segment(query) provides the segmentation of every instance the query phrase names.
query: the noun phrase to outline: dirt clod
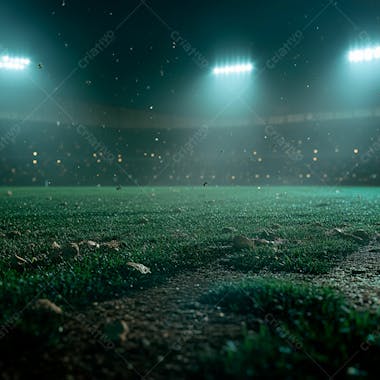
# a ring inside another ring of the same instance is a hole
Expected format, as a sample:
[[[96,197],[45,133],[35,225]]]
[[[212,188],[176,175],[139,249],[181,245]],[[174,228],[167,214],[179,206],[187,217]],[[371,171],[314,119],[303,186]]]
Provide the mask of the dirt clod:
[[[34,310],[39,311],[46,313],[55,314],[57,315],[62,314],[62,309],[54,303],[47,299],[38,299],[35,303],[33,308]]]
[[[126,264],[134,268],[139,271],[139,272],[143,274],[147,274],[151,273],[151,270],[147,267],[144,265],[139,263],[129,262]]]

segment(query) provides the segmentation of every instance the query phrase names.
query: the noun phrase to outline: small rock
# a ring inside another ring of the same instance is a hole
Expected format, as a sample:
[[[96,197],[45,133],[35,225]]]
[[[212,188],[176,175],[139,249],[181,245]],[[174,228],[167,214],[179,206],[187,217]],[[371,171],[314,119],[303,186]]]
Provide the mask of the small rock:
[[[33,307],[35,310],[44,312],[52,314],[62,314],[62,309],[58,306],[49,300],[47,299],[38,299],[35,303]]]
[[[108,248],[115,249],[117,252],[122,244],[120,241],[114,240],[110,240],[112,241],[102,243],[101,246],[104,246]]]
[[[100,246],[97,242],[90,240],[88,240],[87,243],[88,248],[99,248]]]
[[[79,246],[84,245],[85,245],[90,249],[99,248],[100,246],[100,244],[96,242],[91,240],[86,240],[88,241],[82,241],[78,243]]]
[[[52,244],[51,248],[54,249],[61,249],[61,247],[55,240]]]
[[[151,270],[147,267],[142,264],[131,262],[127,262],[127,266],[128,265],[138,270],[140,273],[145,274],[151,273]]]

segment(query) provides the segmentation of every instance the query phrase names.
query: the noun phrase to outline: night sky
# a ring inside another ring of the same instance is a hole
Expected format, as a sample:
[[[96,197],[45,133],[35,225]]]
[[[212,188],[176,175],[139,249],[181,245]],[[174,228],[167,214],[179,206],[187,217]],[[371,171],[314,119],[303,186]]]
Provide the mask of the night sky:
[[[33,64],[31,72],[37,82],[49,92],[71,73],[57,93],[58,96],[84,101],[178,114],[192,112],[202,94],[202,84],[208,77],[213,66],[222,60],[238,56],[250,58],[255,64],[255,85],[259,94],[254,100],[264,112],[285,112],[332,108],[349,103],[349,91],[342,91],[342,85],[347,83],[342,72],[347,50],[354,46],[363,46],[380,41],[380,3],[376,0],[331,2],[327,0],[303,1],[190,1],[150,0],[143,4],[137,0],[119,1],[53,0],[15,1],[3,0],[0,6],[0,44],[2,51],[31,57]],[[109,31],[113,33],[114,39],[84,68],[77,65]],[[366,105],[379,102],[377,86],[364,101]],[[290,47],[276,64],[270,64],[286,43]],[[193,50],[192,57],[184,48],[185,39]],[[344,93],[344,101],[336,94],[340,91]]]

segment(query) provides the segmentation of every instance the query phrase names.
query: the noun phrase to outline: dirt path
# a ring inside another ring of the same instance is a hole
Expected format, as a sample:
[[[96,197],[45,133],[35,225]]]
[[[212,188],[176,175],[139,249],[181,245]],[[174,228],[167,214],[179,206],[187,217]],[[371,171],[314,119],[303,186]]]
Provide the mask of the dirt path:
[[[367,310],[378,311],[380,308],[380,241],[373,240],[369,245],[362,248],[358,251],[348,256],[345,260],[335,267],[329,273],[321,275],[309,275],[277,272],[279,273],[261,272],[257,274],[261,276],[269,276],[273,278],[292,280],[319,285],[332,287],[338,291],[343,293],[351,305],[358,310]]]
[[[218,266],[213,266],[171,278],[166,284],[138,292],[129,297],[101,303],[95,303],[92,308],[85,310],[80,314],[73,313],[72,318],[65,326],[66,334],[61,344],[66,347],[66,357],[62,358],[65,367],[77,378],[80,373],[85,374],[84,378],[111,378],[178,379],[185,378],[196,367],[197,359],[195,355],[212,347],[220,347],[229,339],[237,339],[241,337],[245,321],[242,316],[240,320],[235,316],[224,314],[217,305],[205,305],[198,302],[199,298],[218,281],[239,281],[247,275],[229,271]],[[125,341],[113,347],[107,336],[103,334],[104,326],[111,321],[125,321],[128,327],[128,331]],[[85,364],[88,357],[88,366]]]
[[[340,265],[327,275],[321,276],[315,276],[313,281],[319,284],[330,286],[342,292],[353,305],[355,307],[359,309],[370,309],[374,311],[379,310],[380,306],[380,243],[377,241],[373,241],[368,246],[364,247],[357,252],[351,255]]]
[[[199,353],[206,352],[212,348],[220,349],[228,340],[237,340],[243,336],[243,325],[253,326],[261,322],[253,317],[248,321],[246,316],[241,316],[230,313],[224,314],[218,305],[208,305],[199,303],[199,298],[219,281],[235,282],[249,276],[243,273],[229,270],[219,265],[214,264],[207,267],[175,276],[163,284],[147,289],[137,291],[129,296],[106,302],[96,303],[80,312],[71,308],[70,304],[62,305],[66,316],[62,331],[62,338],[57,345],[57,351],[45,353],[44,360],[36,371],[40,378],[57,378],[57,368],[62,368],[62,378],[67,379],[158,379],[186,379],[197,366]],[[252,275],[260,277],[265,276],[331,286],[344,293],[355,307],[375,309],[380,307],[380,254],[379,243],[373,243],[351,255],[342,263],[328,274],[318,276],[262,272]],[[116,326],[116,338],[120,333],[125,332],[125,340],[116,339],[116,344],[105,331],[106,326]]]
[[[175,276],[162,285],[137,292],[129,297],[97,304],[83,312],[82,322],[78,324],[78,315],[74,315],[64,328],[69,332],[62,343],[66,346],[72,347],[68,356],[64,358],[66,368],[77,378],[79,374],[84,374],[84,378],[112,378],[177,379],[186,378],[197,366],[198,354],[212,348],[221,348],[229,339],[234,340],[242,337],[242,328],[247,322],[251,327],[255,320],[248,321],[242,316],[223,313],[217,305],[206,305],[198,303],[199,297],[219,281],[237,281],[247,276],[239,272],[229,271],[220,266],[213,266]],[[254,276],[269,276],[273,278],[283,278],[296,279],[310,283],[330,286],[344,293],[355,307],[377,309],[380,305],[380,252],[378,243],[374,242],[350,256],[341,264],[326,275],[311,276],[276,273],[258,273]],[[101,335],[107,322],[121,320],[126,322],[128,329],[125,341],[110,349],[108,337]],[[88,358],[88,364],[82,358]]]

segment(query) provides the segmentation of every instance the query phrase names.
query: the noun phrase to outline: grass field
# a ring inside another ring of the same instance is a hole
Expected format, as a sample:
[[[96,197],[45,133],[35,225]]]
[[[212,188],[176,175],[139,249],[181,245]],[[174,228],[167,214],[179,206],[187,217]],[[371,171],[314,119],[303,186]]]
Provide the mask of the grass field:
[[[25,376],[29,374],[70,375],[82,378],[186,378],[195,375],[205,378],[246,378],[269,375],[291,378],[318,378],[341,377],[372,378],[378,374],[375,358],[380,356],[379,315],[375,308],[357,307],[338,286],[332,289],[317,281],[340,267],[351,254],[371,247],[373,255],[380,254],[376,250],[380,228],[380,191],[376,188],[239,187],[165,188],[156,188],[25,188],[3,189],[0,199],[0,326],[0,368],[3,374]],[[172,346],[170,321],[159,326],[157,319],[164,319],[173,311],[180,332],[185,330],[181,324],[188,320],[188,310],[192,310],[199,339],[193,334],[181,344],[180,352]],[[182,286],[186,291],[173,302],[173,309],[161,310],[164,294],[170,298]],[[182,304],[188,293],[195,294],[192,307]],[[351,275],[366,278],[356,266],[347,276],[348,282]],[[112,350],[104,350],[99,334],[112,344]],[[371,281],[372,292],[379,292],[373,281],[380,272],[374,272]],[[111,357],[115,354],[124,359],[124,366]],[[87,323],[78,323],[78,315],[85,316]],[[141,345],[149,360],[138,354]],[[132,311],[129,300],[137,300]],[[55,304],[44,304],[40,299],[46,299]],[[120,316],[134,314],[129,320]],[[30,346],[37,347],[30,353]]]

